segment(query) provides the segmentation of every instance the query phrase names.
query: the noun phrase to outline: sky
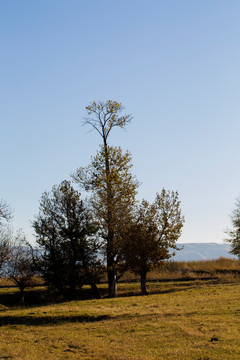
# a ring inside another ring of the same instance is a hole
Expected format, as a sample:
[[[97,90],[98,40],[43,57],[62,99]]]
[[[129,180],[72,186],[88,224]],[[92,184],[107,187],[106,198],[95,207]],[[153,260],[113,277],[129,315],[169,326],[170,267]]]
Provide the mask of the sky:
[[[102,138],[82,125],[86,112],[85,107],[92,101],[116,100],[124,105],[126,113],[131,113],[134,119],[125,131],[114,128],[110,138],[110,143],[132,152],[133,172],[141,184],[137,199],[154,200],[156,192],[161,192],[162,188],[178,191],[186,221],[179,242],[214,242],[221,243],[226,236],[224,230],[231,225],[229,216],[240,193],[239,141],[240,127],[240,2],[236,0],[123,0],[119,1],[105,0],[53,0],[49,1],[15,0],[8,1],[0,0],[0,156],[1,160],[0,197],[8,202],[14,210],[14,219],[12,223],[15,229],[22,228],[30,241],[34,241],[34,233],[31,224],[38,212],[41,194],[69,177],[80,166],[87,166],[97,150]]]

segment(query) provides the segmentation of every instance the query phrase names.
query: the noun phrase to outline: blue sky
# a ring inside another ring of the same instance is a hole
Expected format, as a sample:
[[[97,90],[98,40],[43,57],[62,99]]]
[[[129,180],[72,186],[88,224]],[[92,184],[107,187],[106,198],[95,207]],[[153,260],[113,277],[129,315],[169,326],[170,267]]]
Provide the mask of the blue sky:
[[[236,198],[240,195],[239,141],[240,119],[240,1],[202,0],[195,1],[175,0],[124,0],[120,1],[100,0],[39,1],[0,1],[0,111],[1,197],[9,202],[14,209],[14,228],[22,228],[32,240],[31,222],[38,211],[41,194],[68,177],[77,167],[87,165],[97,149],[101,139],[94,133],[87,134],[87,129],[81,126],[86,106],[93,100],[113,99],[123,103],[127,113],[131,113],[135,118],[125,131],[115,130],[110,139],[111,143],[129,150],[133,156],[133,172],[141,182],[138,197],[153,200],[156,192],[162,189],[178,190],[186,220],[180,242],[221,242],[225,236],[224,229],[230,225],[229,217]]]

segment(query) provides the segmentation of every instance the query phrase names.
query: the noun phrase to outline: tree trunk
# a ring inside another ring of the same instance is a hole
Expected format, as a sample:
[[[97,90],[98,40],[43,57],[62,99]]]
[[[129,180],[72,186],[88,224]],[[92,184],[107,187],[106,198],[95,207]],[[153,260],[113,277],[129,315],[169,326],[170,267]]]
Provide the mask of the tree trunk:
[[[100,299],[101,297],[101,295],[97,286],[96,283],[92,282],[91,281],[90,285],[92,289],[94,296],[96,299]]]
[[[76,298],[76,286],[75,281],[71,281],[70,283],[69,292],[69,296],[70,300],[75,300]]]
[[[148,293],[147,294],[146,283],[146,272],[142,273],[141,274],[141,289],[142,295],[147,295]]]
[[[111,299],[117,296],[116,289],[116,279],[115,272],[113,269],[114,262],[113,257],[114,250],[113,248],[114,228],[112,216],[112,193],[110,177],[110,170],[109,159],[107,139],[106,136],[103,136],[104,147],[105,155],[105,165],[107,188],[107,229],[108,233],[107,238],[107,261],[108,283],[108,295]]]
[[[89,285],[90,285],[93,292],[95,298],[100,299],[101,297],[100,291],[99,290],[94,279],[89,271],[86,266],[85,264],[86,273],[86,277],[88,281]]]
[[[24,306],[25,301],[24,296],[24,287],[20,286],[19,288],[20,292],[20,305],[23,306]]]
[[[109,298],[113,298],[117,296],[117,291],[116,280],[116,276],[114,270],[108,270],[108,294]]]

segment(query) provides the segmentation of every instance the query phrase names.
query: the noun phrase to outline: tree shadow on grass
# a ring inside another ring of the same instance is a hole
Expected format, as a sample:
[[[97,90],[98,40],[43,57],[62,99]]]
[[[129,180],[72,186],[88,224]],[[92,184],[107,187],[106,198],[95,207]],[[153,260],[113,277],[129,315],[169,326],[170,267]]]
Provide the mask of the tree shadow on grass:
[[[159,289],[160,288],[154,289],[147,289],[148,291],[147,295],[156,295],[173,293],[182,291],[186,291],[192,288],[196,288],[196,286],[191,284],[188,284],[184,286],[182,285],[173,285],[175,286],[171,288]],[[128,290],[130,291],[125,291],[125,293],[120,293],[118,297],[120,298],[123,297],[133,297],[131,296],[140,297],[145,296],[140,291],[140,289],[136,294],[136,291],[134,290]]]
[[[49,289],[44,287],[40,288],[36,286],[37,287],[30,288],[25,291],[25,307],[40,306],[59,303],[67,302],[72,299],[64,298],[59,294],[57,290]],[[4,291],[0,292],[0,304],[1,304],[10,308],[14,307],[18,307],[20,304],[20,300],[19,291],[14,287],[6,287]],[[91,289],[77,289],[77,294],[75,300],[90,300],[95,299]],[[107,289],[99,289],[102,298],[107,296]]]
[[[66,316],[35,316],[27,315],[25,316],[1,316],[0,319],[0,327],[10,325],[21,325],[34,326],[55,325],[59,325],[65,323],[75,323],[96,322],[106,320],[111,318],[107,315],[93,316],[88,315]]]

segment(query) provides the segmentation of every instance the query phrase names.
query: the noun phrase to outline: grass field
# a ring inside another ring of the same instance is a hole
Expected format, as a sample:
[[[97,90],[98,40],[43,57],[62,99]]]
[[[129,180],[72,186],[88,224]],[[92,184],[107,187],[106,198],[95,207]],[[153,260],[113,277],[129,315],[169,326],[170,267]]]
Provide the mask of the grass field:
[[[75,301],[43,306],[24,308],[26,309],[0,307],[0,359],[28,359],[34,360],[69,359],[118,360],[137,359],[141,360],[164,359],[232,360],[240,358],[240,285],[236,283],[230,283],[222,284],[210,282],[198,282],[161,283],[149,283],[149,290],[152,294],[145,296],[124,296],[114,299]],[[119,295],[138,294],[139,284],[119,284]]]

